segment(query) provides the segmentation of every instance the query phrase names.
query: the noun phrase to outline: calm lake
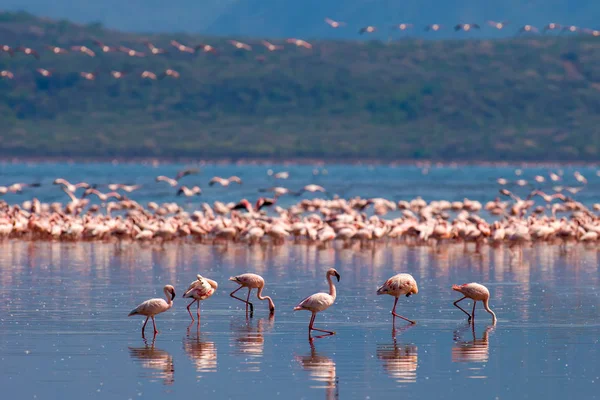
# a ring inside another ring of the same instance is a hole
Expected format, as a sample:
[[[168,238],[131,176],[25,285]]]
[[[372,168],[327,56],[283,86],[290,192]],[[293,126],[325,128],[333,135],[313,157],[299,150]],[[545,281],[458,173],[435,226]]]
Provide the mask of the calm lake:
[[[377,244],[325,247],[289,244],[281,246],[239,245],[216,246],[188,243],[169,243],[165,245],[0,241],[0,385],[4,399],[144,398],[258,398],[382,398],[392,396],[417,399],[475,396],[488,399],[598,397],[600,312],[598,249],[581,245],[505,247],[451,245],[412,247],[400,244]],[[307,337],[308,312],[292,312],[293,305],[308,295],[327,288],[324,271],[333,265],[341,274],[336,305],[318,315],[315,326],[337,331],[337,335],[309,341]],[[478,307],[474,332],[452,302],[461,297],[450,289],[452,284],[475,281],[485,284],[491,291],[491,306],[500,318],[493,328],[490,316]],[[253,318],[247,318],[241,303],[228,296],[237,286],[227,277],[247,271],[259,273],[266,279],[265,294],[273,296],[278,311],[270,319],[266,303],[256,300]],[[375,296],[376,287],[398,271],[412,273],[419,285],[419,294],[399,300],[398,312],[418,322],[414,327],[398,320],[394,333],[391,320],[392,296]],[[143,317],[127,317],[128,312],[145,299],[163,296],[162,286],[174,284],[177,294],[173,309],[155,318],[160,332],[153,342],[150,328],[144,342],[140,334]],[[198,272],[220,283],[216,294],[202,303],[201,325],[191,324],[182,293]]]

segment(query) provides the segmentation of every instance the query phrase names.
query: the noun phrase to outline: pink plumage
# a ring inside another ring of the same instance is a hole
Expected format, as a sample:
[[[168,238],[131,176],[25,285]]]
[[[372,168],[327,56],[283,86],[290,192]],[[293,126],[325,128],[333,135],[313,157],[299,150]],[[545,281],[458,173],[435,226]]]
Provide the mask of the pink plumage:
[[[183,295],[183,298],[192,298],[194,299],[187,307],[188,312],[193,322],[194,318],[189,308],[195,303],[197,303],[197,316],[200,320],[200,301],[204,300],[212,296],[218,287],[218,285],[216,281],[206,278],[205,278],[198,274],[197,276],[197,280],[193,281]]]
[[[263,278],[259,275],[251,273],[247,273],[236,276],[233,276],[228,279],[241,285],[237,289],[230,293],[230,296],[243,302],[246,303],[246,311],[248,311],[248,307],[250,307],[250,312],[253,313],[253,304],[249,300],[252,289],[258,289],[257,294],[257,298],[260,300],[268,300],[270,313],[274,313],[275,307],[273,300],[268,296],[262,296],[262,292],[265,286],[265,282]],[[247,299],[245,300],[234,295],[235,293],[243,287],[248,288],[248,292]]]
[[[410,274],[402,273],[389,278],[383,285],[378,288],[377,295],[388,294],[395,297],[394,305],[392,311],[393,318],[398,317],[407,321],[415,325],[415,322],[396,313],[396,308],[399,297],[404,295],[407,297],[418,293],[418,287],[415,279]]]
[[[159,314],[168,310],[172,307],[175,296],[175,291],[173,285],[166,285],[163,289],[167,300],[159,298],[155,298],[144,301],[129,313],[128,316],[139,315],[143,315],[147,317],[142,327],[142,338],[144,335],[144,331],[149,318],[151,318],[153,323],[155,336],[158,332],[154,319],[155,315]]]
[[[319,329],[313,327],[315,318],[317,313],[325,310],[335,303],[336,295],[336,289],[330,277],[335,276],[339,283],[340,275],[335,269],[331,268],[327,271],[326,276],[329,286],[329,293],[317,293],[310,296],[301,301],[294,309],[294,311],[303,310],[311,311],[312,314],[308,329],[309,331],[309,337],[312,330],[323,332],[330,334],[334,334],[336,332]]]
[[[497,319],[495,314],[489,307],[489,302],[490,294],[488,289],[484,286],[480,284],[472,282],[473,283],[469,283],[460,285],[453,285],[452,289],[459,292],[465,296],[455,302],[454,301],[454,305],[462,311],[468,316],[468,321],[474,320],[475,308],[477,301],[483,302],[484,307],[486,311],[492,315],[493,324],[495,324]],[[459,306],[458,303],[467,298],[473,299],[473,309],[472,314],[470,314]]]

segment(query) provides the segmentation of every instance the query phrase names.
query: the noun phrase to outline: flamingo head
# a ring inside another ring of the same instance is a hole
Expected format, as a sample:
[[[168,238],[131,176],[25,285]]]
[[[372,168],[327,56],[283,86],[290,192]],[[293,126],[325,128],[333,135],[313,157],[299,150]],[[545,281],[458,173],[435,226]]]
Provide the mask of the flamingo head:
[[[171,295],[171,300],[174,300],[176,296],[175,290],[173,286],[171,285],[166,285],[164,288],[165,293],[167,293]]]
[[[334,268],[330,268],[327,272],[327,276],[334,276],[336,277],[338,282],[340,281],[340,275]]]

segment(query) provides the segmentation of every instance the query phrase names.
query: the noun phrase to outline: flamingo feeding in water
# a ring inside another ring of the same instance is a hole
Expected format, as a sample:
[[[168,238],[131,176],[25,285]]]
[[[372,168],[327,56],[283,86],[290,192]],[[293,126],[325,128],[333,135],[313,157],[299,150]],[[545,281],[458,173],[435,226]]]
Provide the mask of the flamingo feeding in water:
[[[418,287],[416,282],[412,275],[405,273],[401,273],[389,278],[377,291],[377,295],[388,294],[395,297],[394,305],[392,311],[393,318],[398,317],[411,323],[412,324],[417,323],[396,313],[396,307],[399,297],[403,295],[409,297],[413,294],[418,294]]]
[[[147,317],[142,327],[142,338],[144,335],[144,331],[149,318],[151,318],[153,323],[155,336],[158,332],[155,322],[155,315],[159,314],[168,310],[172,307],[174,299],[176,295],[174,287],[171,285],[167,285],[163,288],[167,301],[161,298],[155,298],[144,301],[129,313],[128,316],[139,315],[143,315]]]
[[[488,289],[484,286],[480,284],[476,283],[469,283],[461,285],[453,285],[452,289],[461,293],[465,296],[454,302],[454,305],[466,314],[467,314],[469,322],[474,321],[475,308],[477,301],[482,301],[484,306],[485,310],[492,315],[493,324],[496,324],[496,316],[494,312],[489,308],[489,300],[490,294]],[[473,308],[472,315],[456,304],[467,298],[473,299]]]
[[[301,310],[307,310],[311,312],[312,316],[309,325],[309,337],[312,330],[323,332],[332,335],[336,332],[315,328],[313,327],[316,314],[329,308],[335,302],[336,296],[336,289],[331,277],[335,276],[339,283],[340,275],[335,269],[331,268],[327,271],[326,276],[329,286],[329,293],[317,293],[310,296],[301,301],[294,309],[294,311]]]
[[[213,280],[205,278],[198,274],[197,276],[197,280],[191,283],[190,285],[183,295],[183,298],[192,298],[194,299],[187,307],[188,312],[193,322],[194,318],[189,308],[197,301],[197,316],[200,320],[200,301],[208,298],[213,295],[216,290],[218,286],[217,282]]]
[[[258,300],[268,300],[270,313],[274,313],[275,309],[274,301],[268,296],[262,296],[262,293],[265,283],[264,279],[259,275],[251,273],[246,273],[241,275],[230,277],[229,280],[236,282],[240,285],[237,289],[230,293],[230,296],[243,302],[246,303],[246,311],[248,311],[248,305],[250,308],[250,313],[253,313],[253,304],[249,300],[252,289],[258,289],[257,296]],[[248,287],[248,292],[247,299],[245,300],[234,295],[238,291],[244,287]]]

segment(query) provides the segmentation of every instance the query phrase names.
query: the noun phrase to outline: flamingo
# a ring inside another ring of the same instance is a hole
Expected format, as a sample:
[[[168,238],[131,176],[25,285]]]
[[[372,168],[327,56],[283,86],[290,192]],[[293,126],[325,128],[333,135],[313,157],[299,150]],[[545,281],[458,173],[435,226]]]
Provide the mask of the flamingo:
[[[201,195],[202,191],[200,187],[198,186],[193,186],[192,188],[188,188],[186,185],[180,187],[177,193],[178,196],[182,195],[182,194],[187,197],[190,197],[196,195]]]
[[[409,297],[413,294],[418,294],[418,287],[416,282],[412,275],[405,273],[400,273],[390,278],[381,286],[377,290],[377,295],[388,294],[395,297],[394,305],[392,311],[393,318],[398,317],[407,321],[414,325],[417,322],[406,318],[396,313],[396,307],[399,297],[403,295]]]
[[[331,268],[326,273],[326,278],[329,285],[329,293],[317,293],[310,296],[301,301],[293,310],[295,311],[302,310],[307,310],[311,312],[312,316],[308,327],[309,333],[309,337],[312,330],[327,333],[332,336],[336,332],[315,328],[313,327],[316,314],[329,308],[335,302],[336,296],[336,289],[331,277],[336,276],[338,283],[340,279],[340,274],[335,269]]]
[[[155,315],[162,313],[168,310],[172,307],[174,299],[176,295],[174,287],[171,285],[167,285],[163,288],[167,301],[166,301],[161,298],[155,298],[144,301],[129,313],[128,316],[139,315],[143,315],[147,317],[142,327],[142,336],[144,336],[144,331],[149,318],[151,318],[153,323],[155,336],[158,332],[155,322]]]
[[[236,176],[232,176],[227,179],[222,178],[217,176],[214,176],[209,182],[209,186],[212,186],[218,183],[222,186],[227,187],[231,183],[236,183],[241,185],[242,183],[242,179]]]
[[[201,171],[197,168],[185,168],[187,169],[180,170],[176,175],[174,179],[177,181],[186,176],[194,174],[197,174]]]
[[[197,316],[200,320],[200,301],[208,298],[212,296],[218,287],[217,282],[213,280],[205,278],[198,274],[197,276],[197,280],[192,282],[187,289],[183,295],[183,298],[192,298],[194,299],[187,307],[188,312],[193,322],[194,318],[189,308],[197,301]]]
[[[246,303],[246,311],[248,310],[248,306],[250,306],[250,313],[253,313],[253,304],[249,300],[252,289],[258,289],[257,296],[258,300],[268,300],[270,313],[274,313],[275,309],[274,301],[268,296],[262,296],[262,293],[265,283],[264,279],[259,275],[251,273],[246,273],[244,274],[230,277],[229,280],[236,282],[240,285],[237,289],[230,293],[230,296],[239,300]],[[248,287],[248,293],[246,301],[233,295],[243,287]]]
[[[468,315],[468,322],[474,321],[475,306],[477,301],[482,301],[484,306],[485,310],[492,315],[493,324],[496,324],[497,319],[495,313],[490,309],[488,304],[490,295],[489,290],[484,286],[480,284],[476,283],[469,283],[461,285],[453,285],[452,289],[461,293],[465,296],[454,302],[454,305],[466,314]],[[457,304],[458,303],[466,298],[470,298],[474,301],[473,306],[473,311],[471,315]]]

